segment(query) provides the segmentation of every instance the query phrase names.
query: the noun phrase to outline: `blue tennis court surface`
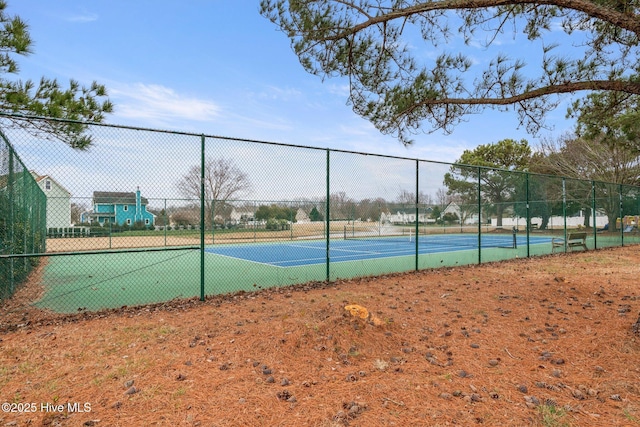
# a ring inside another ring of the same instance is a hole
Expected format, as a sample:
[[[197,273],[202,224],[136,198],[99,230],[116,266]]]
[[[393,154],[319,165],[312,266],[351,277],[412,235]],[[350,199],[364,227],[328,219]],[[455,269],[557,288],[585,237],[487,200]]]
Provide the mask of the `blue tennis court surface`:
[[[281,267],[289,267],[319,264],[325,264],[327,255],[326,241],[322,240],[310,241],[293,241],[274,243],[219,245],[207,247],[206,252],[223,256],[264,264]],[[383,237],[379,239],[363,240],[330,240],[329,259],[333,262],[343,262],[395,257],[415,256],[416,244],[408,239],[404,241],[388,240]],[[445,235],[447,236],[427,237],[418,246],[418,254],[424,254],[471,250],[477,250],[477,236],[467,236]],[[482,247],[506,248],[513,247],[513,236],[483,236]],[[551,238],[545,237],[530,237],[529,241],[531,245],[551,242]],[[517,236],[517,246],[526,245],[526,236]]]

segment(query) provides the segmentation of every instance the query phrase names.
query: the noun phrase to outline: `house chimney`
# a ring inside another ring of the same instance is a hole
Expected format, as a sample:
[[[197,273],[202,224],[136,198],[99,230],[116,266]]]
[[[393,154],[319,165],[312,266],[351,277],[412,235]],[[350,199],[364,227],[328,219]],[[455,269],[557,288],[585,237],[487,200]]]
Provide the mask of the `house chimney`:
[[[140,221],[142,220],[141,205],[141,196],[139,186],[137,186],[136,193],[136,209],[134,217],[134,222]]]

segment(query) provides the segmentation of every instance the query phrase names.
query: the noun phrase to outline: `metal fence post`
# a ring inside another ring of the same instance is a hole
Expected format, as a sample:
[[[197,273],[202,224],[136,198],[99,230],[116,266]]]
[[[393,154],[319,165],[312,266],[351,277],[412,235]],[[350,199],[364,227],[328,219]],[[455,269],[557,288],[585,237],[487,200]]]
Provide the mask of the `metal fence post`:
[[[326,281],[329,282],[330,280],[330,151],[328,148],[326,151],[326,203],[325,207],[326,241]]]
[[[8,253],[11,255],[15,253],[15,236],[14,203],[15,196],[14,191],[14,182],[15,178],[14,169],[14,152],[10,147],[9,152],[8,179],[7,185],[9,205],[9,219],[8,217],[9,225],[9,249]],[[8,289],[4,294],[8,296],[14,295],[13,294],[15,284],[14,277],[14,258],[9,258],[8,272],[9,280]]]
[[[26,168],[22,172],[22,193],[24,194],[23,209],[23,214],[25,223],[23,233],[23,246],[22,250],[24,254],[29,253],[28,246],[28,236],[33,233],[33,230],[29,231],[30,228],[33,227],[33,217],[29,213],[29,202],[32,200],[28,192],[28,183],[27,179],[32,176]],[[24,276],[28,275],[28,263],[31,261],[27,258],[23,258],[21,269]]]
[[[596,219],[597,221],[596,208],[596,198],[595,181],[591,181],[592,203],[592,207],[593,227],[594,245],[594,249],[597,249],[598,245],[597,244],[597,224]]]
[[[211,198],[211,208],[209,213],[212,219],[212,225],[211,223],[212,229],[212,244],[215,244],[215,206],[216,202],[215,198]],[[203,218],[203,226],[206,227],[206,213]]]
[[[200,300],[205,301],[205,268],[204,264],[205,246],[205,137],[203,133],[201,136],[201,163],[200,208],[200,221],[201,225],[200,230]],[[213,220],[212,222],[212,230],[213,228]]]
[[[526,202],[525,200],[526,206],[526,230],[527,252],[527,258],[531,257],[530,256],[530,229],[531,223],[530,200],[530,190],[529,173],[525,171],[525,194]]]
[[[481,258],[482,236],[482,219],[481,212],[482,207],[481,190],[481,171],[482,171],[481,167],[478,167],[477,193],[478,209],[478,264],[481,264]]]
[[[416,159],[416,175],[415,173],[416,184],[415,205],[415,270],[418,271],[419,269],[419,161],[420,160]]]
[[[567,215],[566,188],[566,178],[562,177],[562,205],[563,215],[564,247],[564,251],[567,252]]]
[[[619,184],[618,188],[619,204],[620,229],[620,234],[621,242],[620,246],[624,246],[624,228],[625,228],[623,215],[624,215],[623,207],[622,188],[622,184]]]

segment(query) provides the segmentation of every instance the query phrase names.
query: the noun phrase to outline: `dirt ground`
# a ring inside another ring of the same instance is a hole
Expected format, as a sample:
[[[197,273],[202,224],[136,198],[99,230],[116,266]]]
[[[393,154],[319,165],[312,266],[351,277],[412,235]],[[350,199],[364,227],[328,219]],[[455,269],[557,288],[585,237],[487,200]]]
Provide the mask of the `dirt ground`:
[[[29,310],[22,304],[39,290],[26,287],[2,308],[0,330],[0,425],[5,426],[385,426],[640,426],[640,246],[634,246],[496,263],[343,281],[327,285],[321,283],[208,299],[179,301],[153,306],[60,317]],[[350,303],[368,308],[369,319],[359,319],[343,308]]]

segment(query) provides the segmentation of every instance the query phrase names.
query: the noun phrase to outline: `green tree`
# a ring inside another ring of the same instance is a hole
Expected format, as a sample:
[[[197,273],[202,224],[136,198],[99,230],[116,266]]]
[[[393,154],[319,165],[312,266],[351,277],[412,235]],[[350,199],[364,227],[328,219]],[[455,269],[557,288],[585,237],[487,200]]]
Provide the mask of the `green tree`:
[[[516,110],[521,123],[534,133],[544,124],[544,115],[559,104],[559,95],[584,91],[605,91],[640,94],[638,49],[640,29],[639,3],[635,0],[606,1],[534,0],[524,3],[519,0],[261,0],[261,13],[285,33],[304,68],[311,73],[324,77],[347,76],[350,84],[349,100],[355,112],[368,119],[383,133],[396,135],[405,145],[411,142],[409,136],[428,122],[430,131],[441,129],[448,132],[468,115],[477,113],[488,106],[502,111]],[[500,48],[502,35],[509,32],[528,57],[537,49],[541,59],[538,67],[527,65],[524,58],[508,58]],[[490,55],[496,53],[491,61],[474,62],[464,50],[450,51],[448,45],[459,33],[468,45],[482,45]],[[442,52],[434,59],[416,46],[416,35],[424,41],[427,51]],[[560,51],[559,45],[571,46],[571,50]]]
[[[576,136],[592,141],[597,140],[613,148],[615,146],[621,149],[628,150],[636,154],[640,154],[640,97],[623,93],[612,92],[614,93],[599,93],[591,94],[583,99],[574,102],[567,115],[568,117],[577,119],[576,126]]]
[[[265,205],[260,205],[256,211],[254,216],[256,220],[261,221],[265,221],[272,217],[271,211],[269,206]]]
[[[313,222],[321,221],[324,219],[323,215],[319,212],[317,208],[314,206],[310,212],[309,215],[309,219]]]
[[[259,206],[255,214],[255,219],[260,221],[265,220],[273,219],[277,220],[281,220],[294,222],[296,221],[295,216],[296,218],[297,209],[285,206],[280,206],[275,204],[269,205],[271,206],[263,205]]]
[[[442,220],[446,223],[453,223],[459,221],[459,218],[457,214],[453,212],[448,212],[443,215]]]
[[[438,206],[437,205],[433,207],[430,217],[433,219],[437,220],[436,221],[440,220],[440,217],[442,213],[442,209]]]
[[[82,86],[76,80],[71,80],[68,88],[63,88],[56,79],[42,77],[38,85],[30,80],[23,81],[16,78],[19,68],[16,56],[25,56],[32,53],[32,41],[30,37],[28,25],[19,17],[6,14],[7,2],[0,0],[0,114],[2,114],[2,125],[24,128],[36,134],[59,139],[74,148],[81,149],[87,148],[92,142],[91,136],[86,133],[86,122],[103,122],[105,114],[113,112],[113,105],[107,97],[106,87],[94,81],[90,86]],[[34,120],[32,116],[71,120],[72,122],[49,120]]]
[[[288,230],[290,229],[290,225],[288,221],[284,219],[269,218],[266,222],[266,229],[269,230],[278,230],[276,231],[284,230]]]
[[[478,196],[478,184],[480,184],[480,191],[485,212],[495,214],[497,218],[497,226],[501,228],[503,217],[507,208],[521,197],[516,197],[523,175],[513,172],[527,170],[532,154],[531,148],[526,140],[517,141],[510,139],[506,139],[494,144],[479,145],[475,150],[465,150],[460,158],[445,176],[444,181],[449,193],[458,197],[464,205],[472,207]]]

